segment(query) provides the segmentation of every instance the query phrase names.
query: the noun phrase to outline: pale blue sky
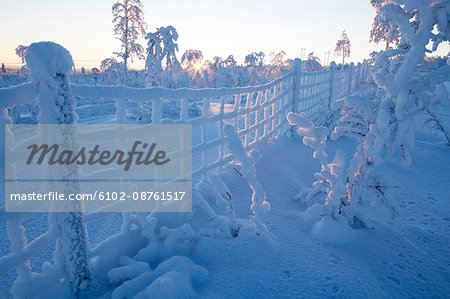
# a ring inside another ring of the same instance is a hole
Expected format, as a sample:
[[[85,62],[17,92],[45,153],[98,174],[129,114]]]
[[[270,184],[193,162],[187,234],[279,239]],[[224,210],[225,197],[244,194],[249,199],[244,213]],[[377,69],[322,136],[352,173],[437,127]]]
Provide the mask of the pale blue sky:
[[[325,51],[331,51],[330,60],[341,60],[333,54],[335,44],[341,33],[345,28],[352,43],[351,61],[363,61],[376,47],[369,43],[369,33],[375,10],[371,6],[369,0],[318,0],[314,1],[292,0],[225,0],[221,1],[193,0],[178,0],[164,1],[142,0],[149,31],[154,31],[156,27],[173,25],[180,34],[178,59],[186,49],[195,49],[203,51],[205,57],[210,59],[214,56],[225,57],[232,53],[240,64],[246,55],[253,51],[264,51],[268,57],[271,51],[277,52],[284,50],[290,58],[301,57],[301,47],[306,48],[305,53],[313,52],[323,60]],[[61,44],[71,52],[77,67],[85,66],[90,68],[98,65],[102,59],[112,56],[114,51],[120,51],[120,45],[113,35],[112,15],[111,8],[115,1],[79,0],[75,1],[59,0],[23,0],[2,2],[0,12],[0,61],[8,64],[21,62],[13,50],[20,44],[28,45],[33,42],[48,40]],[[134,67],[139,68],[143,66],[143,61],[135,61]]]

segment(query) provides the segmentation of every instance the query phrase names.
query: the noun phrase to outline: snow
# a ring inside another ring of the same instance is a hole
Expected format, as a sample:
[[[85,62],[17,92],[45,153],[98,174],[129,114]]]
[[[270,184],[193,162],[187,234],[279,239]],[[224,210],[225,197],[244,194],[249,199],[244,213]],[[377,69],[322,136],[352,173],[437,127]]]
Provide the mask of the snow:
[[[123,256],[119,258],[120,267],[114,268],[109,271],[107,275],[111,283],[123,283],[123,282],[134,278],[146,272],[151,271],[150,267],[148,263],[142,262],[136,262],[126,256]]]
[[[43,78],[47,78],[48,76],[55,77],[59,74],[67,74],[71,72],[73,65],[72,57],[68,51],[64,47],[52,42],[40,42],[38,43],[32,43],[28,48],[25,55],[25,59],[27,63],[27,67],[30,71],[30,75],[33,81],[39,81]]]
[[[142,274],[135,278],[124,283],[115,289],[112,294],[111,298],[191,298],[196,297],[192,286],[197,286],[201,284],[206,280],[208,273],[206,269],[195,264],[188,258],[181,256],[173,256],[162,263],[153,271],[149,271]]]
[[[403,208],[403,217],[385,224],[385,220],[378,221],[375,230],[363,231],[334,228],[330,233],[336,236],[336,243],[325,240],[321,228],[329,228],[322,222],[311,234],[302,224],[301,213],[305,209],[291,200],[302,186],[309,186],[314,179],[313,174],[320,165],[310,160],[312,150],[298,142],[286,139],[267,149],[262,159],[257,165],[257,171],[271,204],[271,211],[267,215],[266,224],[276,245],[272,247],[266,241],[254,238],[233,240],[215,245],[215,256],[207,258],[207,263],[200,263],[210,271],[210,279],[203,295],[208,296],[243,297],[247,294],[257,297],[266,297],[274,294],[278,297],[363,297],[367,298],[386,297],[444,296],[450,289],[446,283],[449,271],[450,253],[446,245],[450,241],[446,230],[450,225],[450,219],[446,220],[449,207],[446,203],[446,188],[443,184],[432,190],[422,189],[424,177],[432,181],[440,178],[439,174],[449,169],[438,160],[448,161],[449,150],[442,144],[442,139],[432,139],[423,144],[420,151],[414,153],[412,168],[408,172],[398,163],[390,163],[384,170],[398,179],[399,188],[395,190],[395,197]],[[328,151],[332,156],[338,147],[350,152],[355,144],[348,138],[328,142]],[[251,192],[239,179],[238,175],[229,176],[227,182],[234,182],[231,190],[235,196],[241,192],[247,194]],[[241,202],[236,202],[238,211],[247,206]],[[435,280],[435,288],[428,283]],[[218,259],[227,264],[216,264]],[[235,273],[245,273],[237,278]],[[439,144],[437,150],[434,145],[435,141]],[[433,158],[429,153],[436,153]]]

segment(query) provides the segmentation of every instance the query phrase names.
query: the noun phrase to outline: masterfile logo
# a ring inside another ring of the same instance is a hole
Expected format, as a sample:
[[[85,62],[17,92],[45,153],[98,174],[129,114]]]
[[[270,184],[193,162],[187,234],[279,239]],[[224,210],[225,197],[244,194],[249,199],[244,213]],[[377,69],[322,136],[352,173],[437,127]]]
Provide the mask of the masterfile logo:
[[[14,142],[7,138],[5,143],[6,179],[5,211],[12,212],[52,211],[57,212],[83,211],[122,212],[187,212],[191,211],[192,189],[192,130],[190,125],[46,125],[21,125],[7,125],[5,129],[14,133]]]
[[[119,165],[124,165],[124,170],[128,171],[133,163],[140,166],[140,164],[149,165],[153,163],[156,165],[163,165],[169,162],[170,158],[166,158],[166,151],[162,150],[155,151],[156,143],[149,144],[141,141],[134,141],[132,148],[129,152],[127,152],[117,149],[112,153],[108,150],[100,151],[100,145],[96,144],[92,150],[87,150],[86,147],[82,147],[77,153],[71,150],[66,150],[60,151],[60,147],[57,143],[50,146],[47,144],[38,145],[34,143],[26,148],[30,150],[30,154],[26,162],[27,165],[32,164],[34,158],[37,156],[35,164],[41,165],[48,154],[49,156],[47,160],[49,165],[53,165],[57,164],[64,165],[69,165],[73,164],[82,165],[87,164],[92,165],[96,164],[107,165],[111,164],[115,162]],[[138,150],[141,145],[142,151]]]

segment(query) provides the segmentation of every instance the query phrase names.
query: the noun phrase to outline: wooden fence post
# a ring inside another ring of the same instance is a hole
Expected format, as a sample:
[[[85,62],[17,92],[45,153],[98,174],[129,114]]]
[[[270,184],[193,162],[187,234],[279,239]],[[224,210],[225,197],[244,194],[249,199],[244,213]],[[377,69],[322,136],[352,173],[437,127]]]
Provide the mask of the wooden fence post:
[[[348,88],[347,95],[350,95],[351,91],[352,83],[353,67],[354,69],[353,62],[349,67],[348,71],[349,73],[349,79]]]
[[[76,116],[74,108],[74,100],[68,76],[73,66],[73,61],[69,52],[61,46],[52,42],[40,42],[29,45],[25,58],[32,81],[38,84],[38,97],[37,102],[41,110],[38,119],[41,124],[52,124],[59,125],[56,131],[62,141],[61,146],[69,148],[73,146],[75,129],[69,125],[76,122]],[[90,278],[88,253],[89,249],[86,226],[84,220],[84,213],[80,210],[71,212],[49,212],[49,229],[57,233],[57,239],[55,257],[55,267],[62,273],[62,278],[70,281],[72,297],[82,297],[83,293],[88,287]],[[74,193],[80,189],[79,176],[79,167],[72,165],[68,165],[61,178],[65,181],[56,187],[67,193]],[[52,187],[52,183],[49,183],[48,187]]]
[[[301,59],[297,58],[295,59],[294,59],[291,66],[291,70],[294,72],[293,77],[292,97],[291,108],[291,112],[296,113],[296,104],[298,100],[299,89],[300,81],[299,83],[301,69],[302,67],[302,63]],[[296,135],[294,131],[294,126],[291,126],[290,135],[290,137],[295,138]]]
[[[331,104],[333,100],[334,78],[334,68],[330,68],[330,78],[329,93],[328,106],[331,111]]]

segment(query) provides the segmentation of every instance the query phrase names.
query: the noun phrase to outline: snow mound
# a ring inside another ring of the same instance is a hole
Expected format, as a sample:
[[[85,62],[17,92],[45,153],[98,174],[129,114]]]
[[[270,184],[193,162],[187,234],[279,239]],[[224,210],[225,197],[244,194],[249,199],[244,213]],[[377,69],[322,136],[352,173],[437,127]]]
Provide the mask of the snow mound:
[[[145,262],[137,262],[126,256],[122,256],[119,261],[122,266],[115,268],[111,269],[108,273],[108,277],[112,283],[118,283],[123,282],[127,280],[132,279],[146,272],[151,271],[150,266]]]
[[[194,287],[199,285],[205,281],[208,275],[208,271],[204,268],[197,265],[188,258],[181,256],[174,256],[162,262],[154,271],[146,272],[135,278],[124,283],[115,289],[112,294],[112,298],[190,298],[195,297]]]
[[[173,271],[169,271],[162,276],[157,279],[148,287],[143,291],[139,292],[134,298],[136,299],[143,298],[141,299],[154,298],[195,298],[195,294],[191,284],[189,282],[189,276],[184,273]]]
[[[342,245],[350,243],[354,238],[355,231],[349,226],[346,218],[342,215],[338,215],[335,220],[331,217],[324,217],[314,225],[311,231],[312,235],[317,239],[327,244],[332,245]]]
[[[68,50],[58,44],[51,42],[38,42],[36,43],[32,43],[28,48],[25,57],[26,63],[33,81],[38,81],[49,75],[55,77],[59,74],[65,74],[70,73],[73,66],[73,60]]]

